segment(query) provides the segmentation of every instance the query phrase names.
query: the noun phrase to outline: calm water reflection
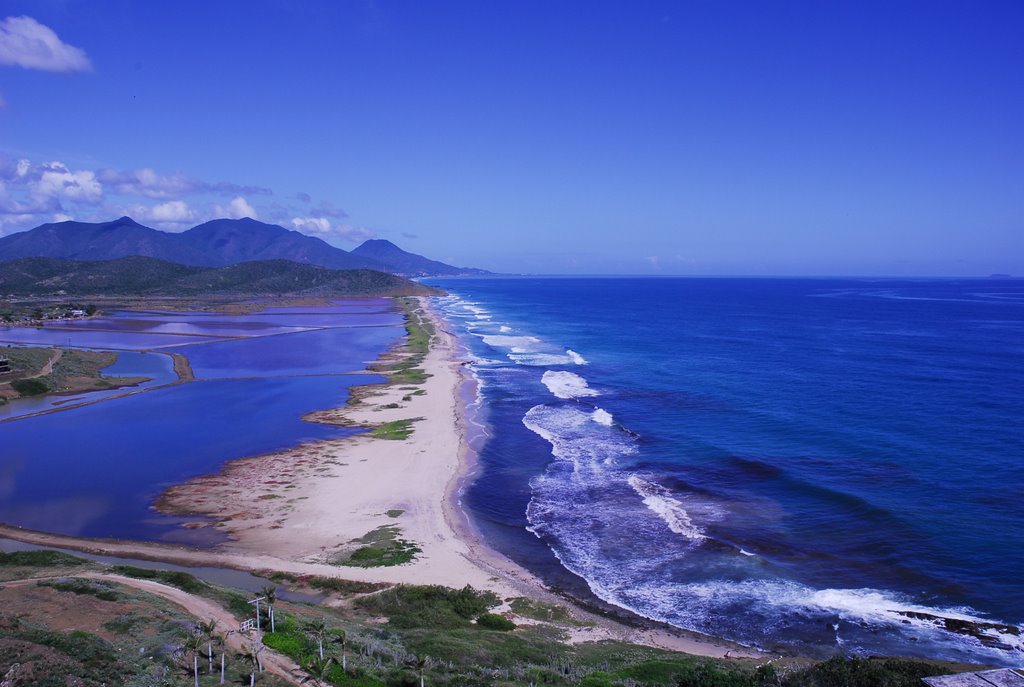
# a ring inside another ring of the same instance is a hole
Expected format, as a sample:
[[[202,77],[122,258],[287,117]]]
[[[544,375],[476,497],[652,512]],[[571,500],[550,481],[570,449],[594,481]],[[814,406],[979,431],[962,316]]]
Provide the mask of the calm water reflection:
[[[0,424],[0,522],[73,535],[157,540],[181,540],[191,533],[178,527],[178,520],[157,514],[151,507],[155,498],[166,486],[217,470],[227,460],[293,447],[303,442],[347,436],[357,430],[306,423],[300,417],[310,411],[344,405],[351,386],[381,381],[380,377],[363,374],[338,375],[362,370],[403,335],[402,318],[385,300],[342,304],[335,308],[291,309],[237,316],[206,313],[118,313],[101,321],[110,332],[0,328],[0,339],[13,337],[22,344],[37,343],[40,332],[72,339],[73,346],[123,349],[162,347],[167,339],[190,344],[172,349],[188,355],[200,380]],[[173,380],[168,355],[127,353],[107,373],[113,375],[153,377],[152,387]],[[194,329],[245,332],[244,338],[224,340],[150,332],[166,324],[179,331]],[[38,401],[42,409],[53,404],[52,398]],[[139,326],[138,321],[152,322],[156,327]]]

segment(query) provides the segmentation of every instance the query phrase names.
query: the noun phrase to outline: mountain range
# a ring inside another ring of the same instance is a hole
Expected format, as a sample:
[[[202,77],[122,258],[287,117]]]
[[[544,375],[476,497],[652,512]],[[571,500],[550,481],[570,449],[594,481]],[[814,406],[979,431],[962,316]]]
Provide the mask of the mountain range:
[[[132,256],[142,256],[190,266],[220,267],[253,261],[285,260],[339,270],[370,269],[410,277],[487,273],[482,270],[456,267],[405,251],[389,241],[377,239],[367,241],[351,252],[332,246],[321,239],[249,218],[212,220],[180,233],[163,232],[140,224],[126,216],[109,222],[93,223],[70,221],[44,224],[33,229],[0,238],[0,262],[33,257],[42,257],[89,261],[103,261]]]

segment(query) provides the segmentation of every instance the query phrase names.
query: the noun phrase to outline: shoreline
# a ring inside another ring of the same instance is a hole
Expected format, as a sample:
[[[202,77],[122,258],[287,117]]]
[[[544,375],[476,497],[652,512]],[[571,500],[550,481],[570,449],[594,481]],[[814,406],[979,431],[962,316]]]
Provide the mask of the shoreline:
[[[433,326],[426,352],[418,366],[427,375],[419,384],[392,379],[384,383],[349,390],[355,400],[342,408],[315,412],[315,421],[344,425],[377,426],[411,420],[412,435],[400,438],[375,438],[367,434],[305,444],[284,451],[230,461],[219,471],[172,487],[159,498],[161,512],[202,517],[193,527],[209,527],[209,517],[231,540],[208,550],[163,543],[94,540],[36,532],[0,525],[0,535],[24,542],[184,565],[225,567],[254,572],[268,570],[398,584],[438,584],[459,589],[467,584],[498,593],[503,598],[521,596],[567,607],[589,626],[572,629],[569,642],[618,640],[705,656],[763,658],[768,655],[730,642],[681,630],[669,630],[639,616],[636,628],[586,608],[586,602],[550,592],[538,578],[488,545],[461,504],[462,496],[479,467],[477,454],[468,440],[466,394],[476,382],[458,355],[458,340],[426,297],[413,301]],[[374,545],[372,534],[386,532],[419,548],[413,560],[400,565],[357,567],[342,564],[361,545]],[[406,358],[408,338],[381,356],[377,363]]]

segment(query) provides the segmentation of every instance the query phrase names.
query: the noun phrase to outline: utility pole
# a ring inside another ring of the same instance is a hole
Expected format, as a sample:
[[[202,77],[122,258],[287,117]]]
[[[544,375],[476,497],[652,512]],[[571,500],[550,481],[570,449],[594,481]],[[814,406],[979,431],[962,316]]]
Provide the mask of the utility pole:
[[[261,628],[260,623],[260,618],[259,605],[261,601],[265,600],[265,597],[257,597],[254,599],[249,601],[248,603],[255,604],[257,639],[262,642]]]

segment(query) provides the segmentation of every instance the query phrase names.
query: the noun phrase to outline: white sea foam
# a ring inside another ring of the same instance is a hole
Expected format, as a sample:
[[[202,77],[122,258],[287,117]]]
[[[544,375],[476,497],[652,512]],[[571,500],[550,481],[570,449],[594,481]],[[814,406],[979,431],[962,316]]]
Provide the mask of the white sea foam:
[[[607,427],[613,427],[613,416],[602,408],[596,408],[591,414],[592,421]]]
[[[512,328],[506,325],[501,325],[499,329],[500,334],[501,333],[508,333],[512,331]]]
[[[540,343],[540,339],[532,336],[513,336],[489,334],[478,334],[487,345],[497,348],[505,348],[517,352],[523,353],[532,350]]]
[[[566,365],[570,363],[568,357],[564,355],[534,351],[514,350],[507,357],[519,365],[535,367],[546,367]]]
[[[577,365],[587,365],[588,361],[582,356],[578,353],[571,349],[567,349],[566,354],[573,363]]]
[[[585,379],[574,373],[566,371],[557,371],[547,370],[542,377],[542,382],[556,397],[564,399],[572,399],[600,395],[597,391],[591,389]]]
[[[554,406],[538,405],[530,409],[523,418],[523,424],[552,444],[552,453],[555,457],[571,463],[576,471],[591,473],[594,478],[604,479],[607,475],[606,466],[615,464],[619,458],[636,452],[635,442],[626,434],[594,423],[589,412],[574,406]]]
[[[704,532],[697,526],[693,522],[681,501],[673,497],[670,491],[655,483],[646,480],[636,475],[630,475],[627,480],[631,487],[642,497],[643,503],[666,523],[670,530],[692,541],[700,541],[706,538]]]

